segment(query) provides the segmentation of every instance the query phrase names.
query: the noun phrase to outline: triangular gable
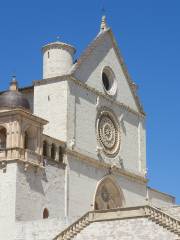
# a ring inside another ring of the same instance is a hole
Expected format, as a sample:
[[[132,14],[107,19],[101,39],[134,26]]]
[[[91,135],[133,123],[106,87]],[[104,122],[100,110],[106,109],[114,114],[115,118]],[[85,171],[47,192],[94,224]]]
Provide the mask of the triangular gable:
[[[122,86],[119,86],[118,92],[116,100],[130,107],[136,111],[140,113],[145,114],[139,100],[138,96],[136,94],[136,85],[132,81],[128,73],[128,72],[118,48],[116,41],[110,28],[108,29],[98,34],[96,38],[92,41],[85,51],[80,57],[77,62],[73,67],[71,73],[74,77],[92,87],[100,91],[103,91],[103,89],[100,85],[103,83],[97,79],[101,79],[101,72],[103,64],[108,65],[106,64],[116,65],[116,71],[118,76],[117,81],[123,81],[123,89]],[[121,96],[125,93],[124,97]],[[113,70],[113,66],[111,67]],[[99,87],[98,85],[99,82]]]

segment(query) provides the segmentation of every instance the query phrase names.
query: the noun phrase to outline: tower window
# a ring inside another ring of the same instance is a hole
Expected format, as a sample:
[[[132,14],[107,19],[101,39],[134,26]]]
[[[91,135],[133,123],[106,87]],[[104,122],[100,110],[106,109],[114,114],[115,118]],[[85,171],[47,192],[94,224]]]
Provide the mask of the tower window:
[[[0,131],[0,150],[2,150],[6,148],[6,137],[7,133],[6,135],[6,129],[5,128],[1,128]]]
[[[47,208],[45,208],[43,212],[43,219],[47,219],[49,216],[49,212]]]
[[[117,88],[117,83],[114,72],[112,70],[110,67],[106,66],[103,70],[102,75],[102,81],[105,92],[109,95],[114,96],[116,94]]]
[[[43,141],[43,156],[46,156],[47,158],[47,150],[48,146],[46,141]]]
[[[108,78],[106,74],[106,73],[103,72],[102,77],[103,84],[106,90],[108,91],[110,88],[110,83]]]
[[[48,50],[48,58],[50,58],[50,54]]]
[[[63,153],[61,145],[59,148],[59,162],[62,163],[63,161]]]
[[[52,144],[51,149],[51,157],[54,161],[55,159],[56,152],[56,148],[55,144]]]
[[[24,137],[24,149],[27,149],[28,147],[28,134],[29,133],[25,132]]]

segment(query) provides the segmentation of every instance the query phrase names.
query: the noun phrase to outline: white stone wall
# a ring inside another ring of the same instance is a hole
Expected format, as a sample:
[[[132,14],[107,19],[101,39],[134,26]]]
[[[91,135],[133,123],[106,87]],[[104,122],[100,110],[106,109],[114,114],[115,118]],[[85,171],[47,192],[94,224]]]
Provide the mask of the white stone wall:
[[[102,155],[103,160],[110,163],[115,163],[120,166],[120,159],[122,159],[124,168],[128,170],[137,174],[144,174],[146,169],[146,143],[145,126],[144,121],[132,113],[123,110],[115,104],[111,103],[100,96],[98,102],[99,102],[98,107],[96,104],[97,100],[97,96],[93,93],[74,84],[75,83],[69,82],[68,105],[68,138],[69,146],[73,138],[75,139],[74,149],[88,156],[90,156],[98,160],[97,151],[97,146],[99,145],[97,141],[96,123],[98,111],[105,106],[112,110],[117,117],[119,122],[120,128],[121,141],[120,146],[120,150],[118,154],[115,158],[109,158],[103,154]],[[122,116],[123,114],[123,119],[121,122]]]
[[[171,216],[172,216],[180,221],[180,205],[174,205],[170,206],[162,207],[161,209],[165,212]]]
[[[50,44],[48,48],[46,45],[45,49],[47,50],[43,51],[43,79],[48,78],[59,76],[60,76],[69,72],[70,68],[72,67],[73,61],[73,56],[74,50],[72,46],[65,44],[58,42],[60,43],[55,42],[55,43]]]
[[[108,169],[101,169],[90,165],[84,162],[77,160],[73,157],[68,156],[69,166],[70,170],[69,175],[69,190],[68,188],[69,196],[69,217],[75,217],[73,216],[79,217],[81,216],[93,208],[95,197],[95,192],[100,180],[108,174]],[[120,189],[121,189],[124,196],[124,207],[129,206],[146,205],[146,185],[127,178],[122,176],[113,175],[113,176],[118,184]]]
[[[34,114],[35,114],[49,121],[49,122],[44,128],[44,133],[48,135],[57,139],[63,140],[66,141],[67,129],[67,82],[65,81],[57,81],[53,82],[53,79],[52,82],[48,84],[39,85],[34,87]]]
[[[123,192],[124,196],[124,205],[125,207],[132,206],[144,205],[147,203],[146,200],[146,185],[145,183],[141,183],[133,179],[118,175],[117,177],[116,175],[116,179],[119,184],[119,185]]]
[[[122,220],[108,221],[96,222],[92,223],[84,229],[78,234],[74,238],[74,240],[89,240],[93,239],[102,240],[100,239],[117,240],[158,240],[162,239],[165,240],[175,240],[179,237],[177,235],[167,230],[153,222],[152,222],[145,218],[137,218],[135,219],[126,219]]]
[[[49,218],[64,217],[64,169],[60,166],[55,163],[51,162],[47,162],[45,170],[38,170],[33,167],[29,167],[26,173],[22,164],[19,164],[18,167],[16,185],[17,188],[16,193],[16,220],[21,221],[28,221],[35,220],[43,218],[43,212],[44,208],[47,208],[49,212]]]
[[[15,211],[16,191],[16,174],[17,168],[16,163],[10,163],[12,164],[8,164],[6,170],[0,169],[0,239],[5,240],[14,240],[15,228],[14,221],[15,223]]]
[[[73,157],[68,156],[69,166],[70,170],[69,175],[69,217],[73,217],[76,216],[77,218],[80,217],[88,211],[93,209],[95,190],[96,190],[97,182],[104,177],[107,172],[106,170],[102,170],[92,167],[91,166],[87,164],[77,160]]]
[[[118,89],[116,99],[117,101],[122,102],[137,111],[137,107],[134,100],[126,79],[121,66],[119,62],[115,51],[113,47],[111,38],[110,37],[107,33],[104,37],[88,56],[86,59],[84,59],[80,66],[76,71],[75,74],[76,78],[87,84],[92,87],[102,92],[104,92],[102,81],[102,73],[103,69],[105,66],[109,66],[113,71],[117,80],[117,87]]]
[[[15,226],[16,226],[15,238],[12,239],[15,240],[51,240],[57,235],[66,227],[65,223],[65,219],[59,218],[52,218],[54,219],[35,220],[37,221],[27,222],[17,222]]]
[[[169,206],[175,203],[175,199],[174,197],[169,195],[156,190],[148,187],[148,195],[149,201],[153,204],[158,207]]]

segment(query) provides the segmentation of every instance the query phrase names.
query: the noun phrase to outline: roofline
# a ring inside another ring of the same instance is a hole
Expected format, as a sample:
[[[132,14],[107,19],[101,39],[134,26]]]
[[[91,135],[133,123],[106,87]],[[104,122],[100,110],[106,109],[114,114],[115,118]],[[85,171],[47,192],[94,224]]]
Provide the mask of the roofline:
[[[28,90],[33,90],[34,89],[34,85],[29,86],[20,88],[17,89],[20,91],[20,92]],[[8,91],[9,90],[2,90],[4,91],[0,91],[0,95]]]
[[[99,42],[104,36],[104,35],[108,33],[110,36],[115,49],[116,54],[122,68],[124,75],[125,75],[129,86],[134,99],[138,109],[141,114],[146,115],[140,102],[139,98],[135,92],[132,86],[133,84],[133,82],[129,74],[126,66],[124,62],[123,58],[121,54],[118,46],[111,29],[109,28],[106,29],[108,30],[104,30],[104,31],[99,33],[92,41],[81,55],[77,61],[77,62],[72,68],[70,74],[73,75],[78,68],[79,68],[81,64],[88,56],[93,50],[96,46],[97,42]]]
[[[147,186],[148,189],[161,194],[165,196],[167,196],[174,199],[173,200],[177,199],[174,197],[176,196],[174,196],[170,194],[168,194],[164,192],[162,192],[156,189],[152,188],[149,186]]]
[[[30,90],[34,89],[34,85],[29,86],[20,88],[19,87],[19,91]]]
[[[19,114],[25,116],[30,119],[38,122],[42,124],[42,125],[46,125],[48,122],[48,121],[40,117],[35,115],[32,113],[21,108],[17,108],[13,109],[10,109],[0,112],[0,116],[13,115]]]
[[[112,102],[119,106],[136,115],[143,118],[144,119],[146,115],[145,114],[145,113],[140,112],[133,109],[127,105],[121,102],[114,100],[112,97],[108,96],[102,92],[101,92],[98,90],[91,87],[78,79],[74,76],[70,74],[65,74],[67,75],[58,76],[51,78],[44,79],[40,80],[33,81],[34,85],[36,86],[53,83],[61,81],[71,81],[73,82],[80,87],[92,92],[93,93],[97,96],[102,97],[111,102],[112,104]]]

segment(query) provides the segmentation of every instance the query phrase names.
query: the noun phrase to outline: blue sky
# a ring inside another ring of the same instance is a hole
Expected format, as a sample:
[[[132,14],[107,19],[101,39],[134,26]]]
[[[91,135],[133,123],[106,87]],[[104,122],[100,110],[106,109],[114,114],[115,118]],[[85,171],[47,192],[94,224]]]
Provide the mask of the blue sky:
[[[149,185],[163,191],[176,196],[179,203],[180,201],[180,189],[178,185],[180,178],[179,174],[180,164],[179,150],[180,150],[180,109],[179,105],[180,97],[179,93],[180,83],[180,33],[179,29],[180,17],[179,11],[180,7],[180,0],[151,0],[147,1],[141,0],[125,0],[127,1],[115,0],[103,1],[97,0],[85,1],[81,0],[71,1],[54,0],[48,1],[37,0],[25,1],[7,1],[0,1],[0,88],[3,89],[7,87],[11,77],[15,73],[21,86],[31,85],[32,80],[41,79],[42,73],[42,64],[41,47],[48,42],[56,40],[59,35],[62,42],[63,41],[73,44],[77,50],[77,57],[87,46],[91,40],[95,37],[99,30],[102,6],[105,6],[108,24],[112,29],[125,60],[130,74],[132,78],[139,86],[139,94],[143,103],[147,116],[147,152]]]

